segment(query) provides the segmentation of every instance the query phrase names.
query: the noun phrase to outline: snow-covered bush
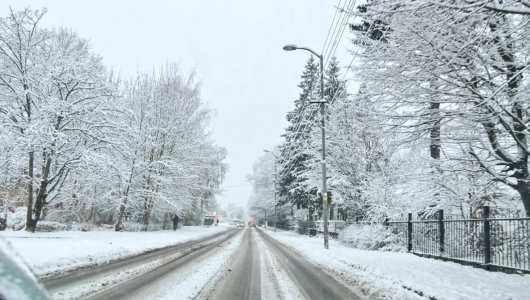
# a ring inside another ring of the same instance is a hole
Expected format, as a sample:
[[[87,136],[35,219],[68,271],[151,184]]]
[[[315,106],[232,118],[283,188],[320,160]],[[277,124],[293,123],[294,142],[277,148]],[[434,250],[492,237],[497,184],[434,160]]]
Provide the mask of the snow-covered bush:
[[[69,225],[69,230],[74,231],[83,231],[81,232],[91,231],[92,227],[94,227],[90,225],[92,224],[86,223],[71,223],[73,224]]]
[[[36,227],[36,231],[41,232],[46,232],[61,231],[68,230],[68,225],[57,222],[47,221],[40,221]]]
[[[361,249],[372,250],[393,251],[402,252],[406,251],[405,244],[401,241],[405,240],[402,235],[403,234],[394,232],[392,228],[377,224],[375,225],[354,224],[345,228],[339,235],[339,239],[343,242],[355,248]]]
[[[133,232],[144,231],[145,229],[145,225],[135,222],[124,222],[123,225],[123,231]],[[150,231],[163,230],[163,224],[159,223],[150,223],[147,230]]]
[[[45,218],[46,221],[62,223],[71,223],[80,222],[80,219],[78,215],[72,211],[68,210],[53,210],[48,213]]]
[[[309,226],[309,222],[307,221],[298,220],[295,226],[295,229],[298,234],[300,234],[304,235],[308,233],[310,228]]]
[[[7,216],[7,228],[11,229],[16,231],[21,230],[25,227],[26,221],[26,216],[27,208],[25,207],[20,207],[16,209],[14,213],[8,213]]]

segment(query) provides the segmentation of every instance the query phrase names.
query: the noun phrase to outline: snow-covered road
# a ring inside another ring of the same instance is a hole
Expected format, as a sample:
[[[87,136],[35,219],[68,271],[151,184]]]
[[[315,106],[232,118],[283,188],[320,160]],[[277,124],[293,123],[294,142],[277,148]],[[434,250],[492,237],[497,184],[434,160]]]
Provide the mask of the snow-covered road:
[[[362,298],[305,259],[296,255],[287,248],[256,229],[250,228],[244,234],[242,243],[229,267],[229,272],[226,272],[207,299],[271,299],[349,299],[353,300]]]
[[[156,267],[152,268],[148,271],[137,275],[91,296],[87,299],[101,300],[109,299],[189,299],[195,297],[211,279],[216,273],[222,263],[228,260],[229,255],[234,252],[238,245],[238,241],[241,235],[241,230],[235,230],[200,243],[187,250],[159,258],[162,263],[158,263]]]

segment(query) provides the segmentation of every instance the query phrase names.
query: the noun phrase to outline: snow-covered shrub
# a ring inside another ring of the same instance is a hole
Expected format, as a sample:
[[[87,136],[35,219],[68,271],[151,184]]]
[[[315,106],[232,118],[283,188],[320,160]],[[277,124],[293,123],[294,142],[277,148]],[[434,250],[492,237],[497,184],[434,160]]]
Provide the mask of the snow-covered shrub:
[[[307,221],[298,220],[296,224],[295,229],[298,234],[302,234],[303,235],[308,234],[309,230],[309,222]]]
[[[69,223],[80,222],[80,220],[79,216],[75,213],[69,210],[52,210],[46,215],[45,219],[46,221],[62,223]]]
[[[25,207],[17,207],[14,213],[8,213],[7,216],[7,228],[11,229],[16,231],[21,230],[25,227],[26,223],[26,216],[27,208]]]
[[[392,227],[389,227],[378,224],[372,225],[358,224],[354,224],[345,228],[339,235],[339,239],[343,242],[355,248],[361,249],[372,250],[393,251],[402,252],[406,251],[406,245],[402,242],[405,240],[401,233],[397,233],[393,231]]]
[[[141,224],[136,222],[124,222],[123,225],[123,231],[129,231],[131,232],[142,231],[143,227],[145,227]]]
[[[88,223],[73,223],[69,226],[69,230],[76,231],[81,231],[83,232],[90,231],[92,226]]]
[[[47,221],[41,221],[37,223],[36,231],[43,232],[61,231],[68,230],[68,225],[57,222]]]
[[[141,223],[133,222],[124,222],[123,225],[123,231],[135,232],[140,231],[144,231],[145,227],[146,226]],[[163,224],[159,223],[150,223],[148,227],[148,231],[152,231],[163,230]]]

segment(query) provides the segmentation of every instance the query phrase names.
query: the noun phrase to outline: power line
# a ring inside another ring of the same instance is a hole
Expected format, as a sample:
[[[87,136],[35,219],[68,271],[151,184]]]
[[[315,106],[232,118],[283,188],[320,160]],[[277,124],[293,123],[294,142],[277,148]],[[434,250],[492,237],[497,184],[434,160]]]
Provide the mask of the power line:
[[[343,0],[339,0],[339,2],[336,8],[335,13],[329,28],[328,31],[324,44],[322,48],[321,53],[325,53],[325,49],[327,45],[328,39],[330,37],[331,29],[332,28],[335,21],[336,16],[339,11],[340,4],[342,1]]]
[[[338,4],[324,43],[323,47],[322,56],[329,50],[334,52],[338,46],[340,40],[344,31],[345,26],[344,25],[349,16],[347,16],[345,12],[345,8],[349,10],[356,2],[356,0],[345,0],[341,9],[340,6],[342,0],[340,0]],[[308,102],[304,102],[301,116],[295,130],[294,137],[294,141],[296,142],[298,138],[299,133],[305,120],[305,113],[308,106]],[[282,166],[281,176],[291,171],[295,164],[296,158],[301,154],[297,153],[293,159],[286,165]],[[290,146],[286,157],[291,157],[292,153],[300,149],[297,149],[298,143],[296,143],[295,146]],[[310,115],[309,120],[312,120],[315,114],[316,110],[312,110]],[[328,39],[332,31],[331,39],[329,39],[330,43],[328,43]],[[340,10],[339,17],[337,18],[337,14]],[[337,38],[336,34],[340,34],[341,35]],[[336,18],[337,19],[337,23],[335,23]],[[330,42],[333,40],[333,44]]]
[[[360,50],[360,46],[354,54],[350,63],[346,69],[343,76],[342,81],[344,81]],[[347,93],[347,89],[351,81],[348,81],[343,89],[338,93],[334,95],[330,102],[331,103],[336,99],[343,96],[346,91]],[[280,172],[281,176],[291,171],[294,166],[295,159],[292,159],[288,165],[287,164],[288,169],[282,168],[284,169]],[[384,32],[377,41],[368,51],[375,48],[380,42],[383,38],[385,36],[386,32]],[[374,23],[374,21],[372,21],[369,28],[368,27],[367,33],[373,27]],[[310,121],[317,110],[313,110],[309,119]],[[291,149],[294,148],[293,146]]]
[[[325,56],[326,60],[324,65],[324,69],[326,69],[331,59],[335,54],[340,44],[340,42],[345,31],[347,26],[347,22],[351,16],[347,13],[345,13],[345,15],[340,26],[341,31],[340,32],[333,45],[335,47]],[[355,6],[356,4],[356,0],[352,0],[347,8],[347,11],[351,11]]]
[[[346,5],[348,5],[348,8],[352,0],[348,0],[349,2],[345,1],[342,7],[342,9],[339,5],[337,8],[338,11],[340,7],[340,13],[336,23],[334,27],[332,22],[330,29],[333,27],[333,32],[332,30],[331,38],[327,44],[327,46],[326,47],[326,43],[323,51],[322,54],[325,58],[328,52],[329,53],[331,48],[335,46],[334,45],[336,41],[336,35],[338,31],[336,30],[340,30],[340,25],[338,24],[342,24],[342,20],[344,19],[344,14]]]
[[[293,159],[286,166],[282,166],[283,170],[279,173],[281,177],[282,176],[291,171],[295,165],[294,163],[297,157],[301,153],[297,153]],[[344,81],[350,70],[360,50],[360,46],[353,56],[350,63],[346,69],[343,76],[342,81]],[[351,81],[348,81],[343,89],[338,93],[334,95],[330,102],[331,103],[336,99],[343,96],[347,91],[347,89]],[[295,133],[295,142],[297,138],[296,136],[301,128],[301,124],[305,119],[305,112],[308,105],[305,103],[304,108],[302,114],[302,118],[300,118],[298,124],[297,129]],[[374,49],[384,37],[386,33],[385,31],[373,46],[369,49]],[[290,147],[287,157],[290,157],[293,151],[300,150],[296,147]],[[348,2],[350,3],[348,7],[349,9],[353,8],[356,3],[356,0]],[[312,120],[314,115],[317,110],[312,110],[310,117],[308,120]],[[367,33],[373,26],[375,21],[372,21],[369,28],[368,27]],[[348,20],[345,17],[343,24]],[[345,27],[344,25],[342,32],[343,34]],[[334,52],[338,46],[338,42],[335,48]],[[342,36],[342,33],[339,38],[339,40]],[[345,1],[343,8],[346,4]]]

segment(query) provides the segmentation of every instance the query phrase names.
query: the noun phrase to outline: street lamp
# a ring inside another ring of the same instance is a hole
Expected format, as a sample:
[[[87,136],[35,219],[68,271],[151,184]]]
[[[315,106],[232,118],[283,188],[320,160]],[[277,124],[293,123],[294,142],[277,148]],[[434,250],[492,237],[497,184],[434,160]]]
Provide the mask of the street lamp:
[[[274,204],[275,202],[274,211],[274,216],[275,214],[274,223],[274,232],[276,232],[277,226],[277,201],[277,163],[278,157],[274,152],[264,149],[263,151],[265,152],[273,155],[275,159],[274,170],[275,179],[274,180]]]
[[[309,48],[305,47],[300,47],[293,44],[288,44],[283,47],[283,50],[288,51],[301,50],[305,50],[310,52],[319,58],[320,62],[320,76],[321,82],[320,87],[321,97],[320,101],[310,102],[311,103],[320,103],[321,121],[321,128],[322,158],[321,162],[322,168],[322,187],[323,209],[324,235],[324,248],[327,249],[329,248],[328,237],[328,200],[327,196],[326,175],[326,161],[325,138],[325,106],[326,102],[324,98],[324,85],[323,62],[323,55],[319,54],[313,50]]]

